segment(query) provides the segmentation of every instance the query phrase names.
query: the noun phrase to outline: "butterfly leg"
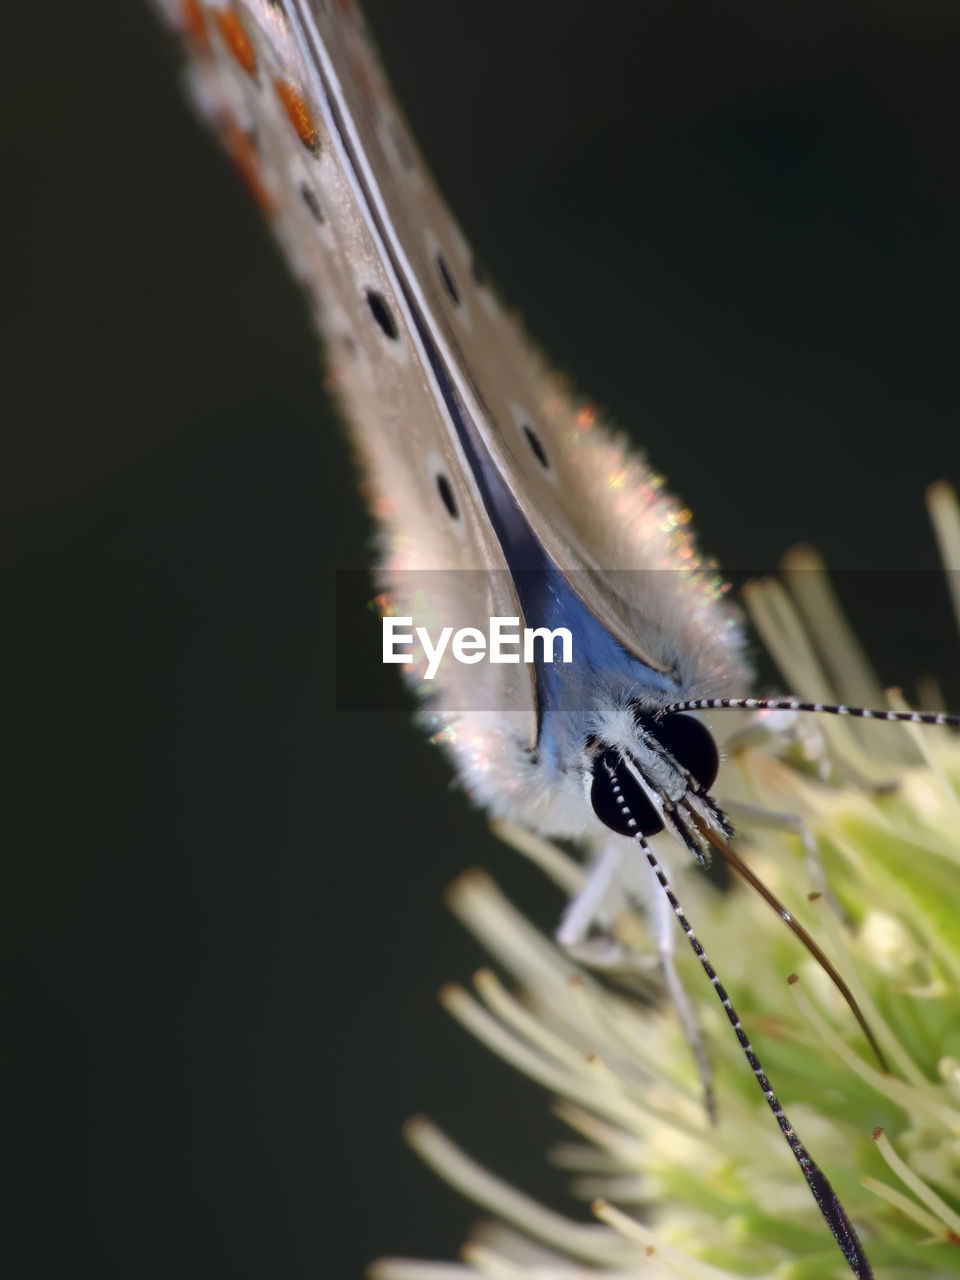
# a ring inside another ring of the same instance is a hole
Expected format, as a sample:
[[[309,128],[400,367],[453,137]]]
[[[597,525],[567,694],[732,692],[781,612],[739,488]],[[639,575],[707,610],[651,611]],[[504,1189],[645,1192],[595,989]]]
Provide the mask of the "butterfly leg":
[[[558,942],[573,959],[590,967],[636,978],[649,976],[651,959],[632,946],[613,937],[616,916],[631,904],[640,907],[645,917],[654,919],[656,957],[666,989],[700,1074],[705,1108],[712,1122],[716,1117],[712,1076],[702,1035],[691,1003],[674,964],[675,931],[673,910],[656,882],[646,861],[637,862],[633,846],[611,841],[603,847],[589,870],[573,860],[554,844],[514,824],[500,821],[491,824],[494,834],[536,864],[572,898],[555,933]]]
[[[615,918],[637,895],[626,888],[624,882],[626,859],[633,852],[618,845],[605,845],[591,866],[586,867],[550,841],[513,823],[499,820],[490,825],[494,834],[537,866],[569,896],[570,900],[555,934],[558,943],[576,960],[595,968],[628,970],[634,974],[648,972],[650,961],[634,948],[614,939],[612,934]],[[592,930],[598,930],[598,936],[590,937]]]
[[[734,759],[753,747],[762,747],[781,757],[789,747],[798,747],[804,759],[815,768],[816,776],[825,782],[835,773],[852,786],[869,795],[886,795],[895,792],[899,784],[894,776],[872,780],[845,754],[833,746],[829,746],[817,727],[799,719],[797,712],[773,712],[778,719],[775,726],[755,722],[730,734],[724,743],[726,754]]]
[[[712,1075],[701,1030],[692,1004],[675,967],[675,944],[677,935],[674,910],[661,890],[646,860],[637,860],[635,845],[618,842],[606,845],[597,859],[582,891],[569,905],[556,934],[558,940],[573,957],[596,968],[617,969],[621,976],[649,972],[649,959],[628,942],[617,941],[611,934],[616,927],[616,916],[629,905],[637,906],[652,924],[656,955],[663,982],[696,1065],[702,1086],[704,1105],[711,1122],[717,1120]],[[611,931],[604,935],[586,936],[591,928]]]
[[[557,940],[573,957],[590,966],[600,968],[642,968],[642,957],[632,948],[615,939],[612,934],[615,915],[627,904],[624,883],[624,849],[608,843],[594,863],[581,890],[568,905],[554,935]],[[600,932],[590,935],[596,928]]]

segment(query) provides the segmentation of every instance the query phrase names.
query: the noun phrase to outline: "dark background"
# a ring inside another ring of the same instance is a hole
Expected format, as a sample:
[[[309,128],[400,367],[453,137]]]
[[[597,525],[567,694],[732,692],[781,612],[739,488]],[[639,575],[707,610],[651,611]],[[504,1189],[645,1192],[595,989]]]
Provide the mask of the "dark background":
[[[19,1276],[355,1277],[378,1252],[453,1255],[473,1212],[420,1166],[398,1137],[404,1115],[423,1108],[497,1169],[555,1200],[561,1179],[542,1173],[541,1149],[555,1133],[543,1099],[449,1025],[433,997],[444,978],[467,978],[481,957],[441,907],[442,886],[468,865],[483,862],[550,923],[561,907],[449,787],[446,766],[399,715],[333,712],[333,571],[365,565],[368,527],[344,445],[323,395],[305,308],[228,165],[192,119],[176,84],[176,54],[149,12],[129,0],[16,7],[6,16],[5,136],[6,457],[2,477],[4,812],[5,1163],[17,1182],[1,1237]],[[795,539],[813,540],[846,574],[841,585],[887,683],[940,671],[957,704],[956,647],[920,500],[928,480],[960,477],[955,421],[960,13],[949,2],[740,4],[381,1],[366,6],[402,102],[478,255],[544,347],[645,449],[694,509],[704,545],[737,571],[768,569]]]

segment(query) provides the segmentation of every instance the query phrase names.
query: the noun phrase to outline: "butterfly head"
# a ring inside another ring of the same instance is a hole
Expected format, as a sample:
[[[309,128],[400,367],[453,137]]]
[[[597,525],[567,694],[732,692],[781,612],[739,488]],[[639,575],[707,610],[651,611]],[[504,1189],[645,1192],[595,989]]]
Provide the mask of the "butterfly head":
[[[594,814],[606,827],[625,837],[649,837],[666,829],[702,862],[708,861],[710,835],[728,839],[733,833],[725,816],[708,794],[718,773],[719,755],[712,735],[699,719],[687,713],[657,714],[632,703],[628,714],[614,717],[588,741],[584,753],[585,785]]]

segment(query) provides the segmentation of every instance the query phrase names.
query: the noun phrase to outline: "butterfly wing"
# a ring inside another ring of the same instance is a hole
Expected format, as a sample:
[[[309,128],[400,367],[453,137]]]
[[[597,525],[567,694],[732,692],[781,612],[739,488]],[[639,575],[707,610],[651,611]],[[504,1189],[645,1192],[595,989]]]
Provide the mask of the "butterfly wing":
[[[698,555],[690,528],[690,513],[663,491],[663,481],[597,422],[592,407],[574,402],[563,378],[555,374],[477,274],[467,243],[438,192],[405,127],[363,23],[354,9],[298,1],[289,5],[313,57],[322,61],[343,132],[364,170],[364,183],[392,254],[489,456],[537,539],[585,605],[624,648],[657,672],[670,672],[685,688],[709,682],[711,690],[731,679],[740,690],[747,686],[740,637],[729,610],[716,606],[725,589],[715,566]],[[695,654],[698,669],[683,668]]]
[[[475,271],[463,236],[440,198],[394,103],[361,17],[344,0],[162,0],[191,44],[193,95],[239,165],[310,299],[326,352],[329,386],[339,398],[364,468],[369,499],[381,530],[381,576],[387,609],[428,627],[449,620],[486,631],[490,617],[524,617],[502,539],[494,525],[476,459],[571,588],[566,599],[587,614],[617,652],[633,656],[674,696],[720,695],[731,680],[740,693],[745,679],[741,634],[723,600],[723,583],[695,551],[687,512],[663,491],[662,481],[569,395]],[[569,835],[584,830],[582,798],[574,787],[567,808],[532,768],[541,738],[537,678],[531,664],[464,666],[448,660],[431,686],[424,719],[453,752],[461,780],[492,813]],[[579,722],[550,741],[569,753],[583,737]]]
[[[164,5],[165,13],[184,34],[192,54],[188,77],[193,98],[230,153],[265,214],[308,297],[325,347],[328,387],[339,400],[363,468],[365,491],[377,521],[384,609],[432,629],[445,616],[486,631],[490,616],[519,616],[520,610],[503,555],[484,512],[455,434],[450,431],[436,380],[344,148],[330,93],[294,5],[257,3]],[[446,662],[442,673],[443,715],[426,712],[436,730],[450,735],[450,712],[489,707],[489,729],[531,747],[536,738],[536,693],[529,666],[465,667]],[[359,22],[339,6],[318,5],[307,15],[322,29],[324,48],[362,84],[365,71],[356,51],[364,49]],[[508,720],[495,730],[495,710],[509,708]],[[422,651],[416,651],[415,677],[423,671]]]

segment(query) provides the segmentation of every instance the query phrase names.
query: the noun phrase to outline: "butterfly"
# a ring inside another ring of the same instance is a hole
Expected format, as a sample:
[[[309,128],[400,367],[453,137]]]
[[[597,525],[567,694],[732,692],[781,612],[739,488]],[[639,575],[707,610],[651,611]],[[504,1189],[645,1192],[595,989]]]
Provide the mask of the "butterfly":
[[[742,623],[716,567],[696,550],[688,511],[666,493],[660,477],[567,392],[498,300],[427,173],[393,99],[359,11],[341,0],[168,0],[164,10],[188,41],[192,95],[229,151],[309,297],[326,352],[327,383],[343,408],[378,528],[382,611],[417,631],[450,625],[481,634],[493,618],[525,623],[546,636],[538,658],[497,663],[445,660],[435,670],[425,644],[411,654],[407,678],[423,697],[420,720],[446,752],[461,784],[501,829],[578,842],[593,867],[586,886],[568,909],[557,933],[565,945],[591,959],[594,936],[622,899],[640,899],[668,922],[675,917],[714,987],[767,1102],[853,1275],[873,1273],[848,1215],[784,1113],[732,1004],[671,887],[659,846],[671,844],[701,863],[716,849],[743,874],[750,875],[730,846],[733,826],[711,793],[718,769],[718,747],[698,713],[724,708],[773,708],[956,725],[958,719],[941,714],[884,712],[747,696],[752,678]],[[675,982],[671,982],[695,1053],[699,1036]],[[569,635],[575,660],[564,663],[552,638]],[[662,931],[661,960],[670,981],[672,944]]]

